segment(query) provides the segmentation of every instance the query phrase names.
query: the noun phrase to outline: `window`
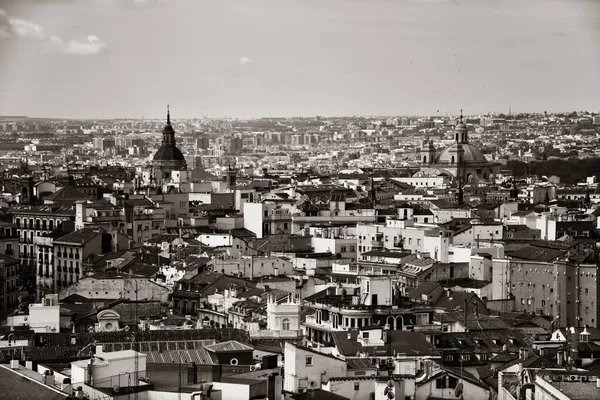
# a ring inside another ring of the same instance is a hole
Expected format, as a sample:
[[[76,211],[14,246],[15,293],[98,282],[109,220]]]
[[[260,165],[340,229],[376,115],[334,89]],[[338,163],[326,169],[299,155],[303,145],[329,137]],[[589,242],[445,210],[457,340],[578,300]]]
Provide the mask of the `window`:
[[[312,366],[313,364],[313,357],[311,356],[306,356],[306,366]]]
[[[284,318],[282,321],[282,330],[290,330],[290,322],[288,318]]]
[[[425,313],[420,313],[422,314],[416,314],[415,317],[416,321],[416,325],[428,325],[429,323],[429,314]]]
[[[439,389],[447,389],[445,388],[453,389],[457,386],[458,382],[458,379],[452,376],[447,376],[440,378],[436,379],[436,388]]]
[[[363,339],[368,339],[369,337],[369,332],[363,332],[362,335]]]
[[[357,391],[358,391],[360,386],[359,383],[360,382],[354,382],[354,390]]]

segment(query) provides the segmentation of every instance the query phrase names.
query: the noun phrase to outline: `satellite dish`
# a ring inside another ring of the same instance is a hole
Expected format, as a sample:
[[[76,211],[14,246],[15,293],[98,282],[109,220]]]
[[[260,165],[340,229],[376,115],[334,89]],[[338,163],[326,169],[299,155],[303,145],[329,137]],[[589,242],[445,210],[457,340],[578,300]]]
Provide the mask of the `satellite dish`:
[[[115,385],[114,387],[113,385],[113,392],[118,393],[119,393],[120,389],[120,386],[119,385]]]

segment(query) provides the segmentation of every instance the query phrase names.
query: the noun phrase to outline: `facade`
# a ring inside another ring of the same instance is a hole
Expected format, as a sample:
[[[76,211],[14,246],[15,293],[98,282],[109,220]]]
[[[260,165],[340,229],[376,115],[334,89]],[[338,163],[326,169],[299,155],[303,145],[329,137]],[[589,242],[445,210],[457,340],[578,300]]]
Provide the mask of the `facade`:
[[[93,275],[82,278],[74,284],[62,290],[59,294],[59,298],[62,300],[72,295],[78,295],[93,300],[107,300],[122,299],[132,301],[150,301],[167,302],[169,293],[168,289],[146,278],[117,275],[109,276]]]
[[[284,351],[284,391],[292,393],[299,393],[307,391],[311,389],[320,389],[322,384],[326,381],[329,376],[337,377],[342,376],[346,376],[347,370],[347,365],[344,360],[322,353],[316,351],[306,347],[300,347],[287,342]]]
[[[93,254],[99,254],[103,253],[103,231],[99,229],[87,228],[83,228],[53,240],[53,258],[55,270],[54,273],[55,290],[59,291],[79,281],[84,275],[84,260]]]
[[[494,299],[506,299],[510,297],[514,300],[513,310],[527,312],[535,312],[541,315],[553,315],[558,326],[597,327],[600,309],[598,308],[599,294],[597,278],[598,267],[594,264],[577,263],[561,260],[553,260],[547,261],[518,259],[514,258],[509,260],[493,260],[492,292]]]
[[[15,258],[19,259],[19,234],[16,225],[13,223],[4,221],[0,221],[0,255],[4,255]]]
[[[19,301],[19,263],[18,259],[13,258],[6,256],[0,255],[0,321],[3,321],[9,313],[13,311],[17,308]]]
[[[34,243],[34,237],[50,233],[55,229],[64,221],[69,220],[73,220],[75,216],[75,212],[71,206],[50,205],[28,206],[21,206],[11,209],[13,216],[13,220],[16,226],[20,244],[20,258],[22,263],[31,265],[35,265],[37,252]]]
[[[291,233],[292,217],[290,211],[274,203],[267,202],[263,203],[243,203],[244,227],[254,233],[258,239],[273,235],[287,234]]]

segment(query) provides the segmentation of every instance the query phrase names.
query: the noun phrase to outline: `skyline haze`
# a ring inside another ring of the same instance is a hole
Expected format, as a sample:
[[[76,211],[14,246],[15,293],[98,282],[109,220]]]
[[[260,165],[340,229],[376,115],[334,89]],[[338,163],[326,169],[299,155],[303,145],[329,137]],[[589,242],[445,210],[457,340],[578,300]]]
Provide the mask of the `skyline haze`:
[[[332,0],[325,5],[314,1],[245,1],[201,2],[189,0],[93,0],[82,2],[71,0],[0,0],[0,114],[75,119],[162,118],[168,102],[178,119],[207,116],[240,118],[309,116],[402,115],[457,115],[462,107],[467,115],[491,112],[566,112],[576,110],[600,111],[600,2],[589,0],[506,0],[490,2],[475,0]]]

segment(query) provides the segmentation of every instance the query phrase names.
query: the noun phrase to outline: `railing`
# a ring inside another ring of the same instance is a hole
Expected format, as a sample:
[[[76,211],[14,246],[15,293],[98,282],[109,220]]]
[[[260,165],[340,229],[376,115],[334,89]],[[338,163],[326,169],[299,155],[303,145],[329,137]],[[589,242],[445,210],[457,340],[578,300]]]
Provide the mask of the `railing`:
[[[92,221],[95,222],[101,223],[102,222],[107,222],[124,221],[124,216],[120,215],[112,215],[110,216],[98,216],[92,217]]]
[[[164,219],[165,217],[166,216],[159,214],[143,214],[139,213],[141,214],[134,214],[133,217],[134,220],[145,220]]]
[[[292,339],[301,338],[303,335],[302,330],[257,330],[253,331],[249,331],[250,337],[254,339]]]

